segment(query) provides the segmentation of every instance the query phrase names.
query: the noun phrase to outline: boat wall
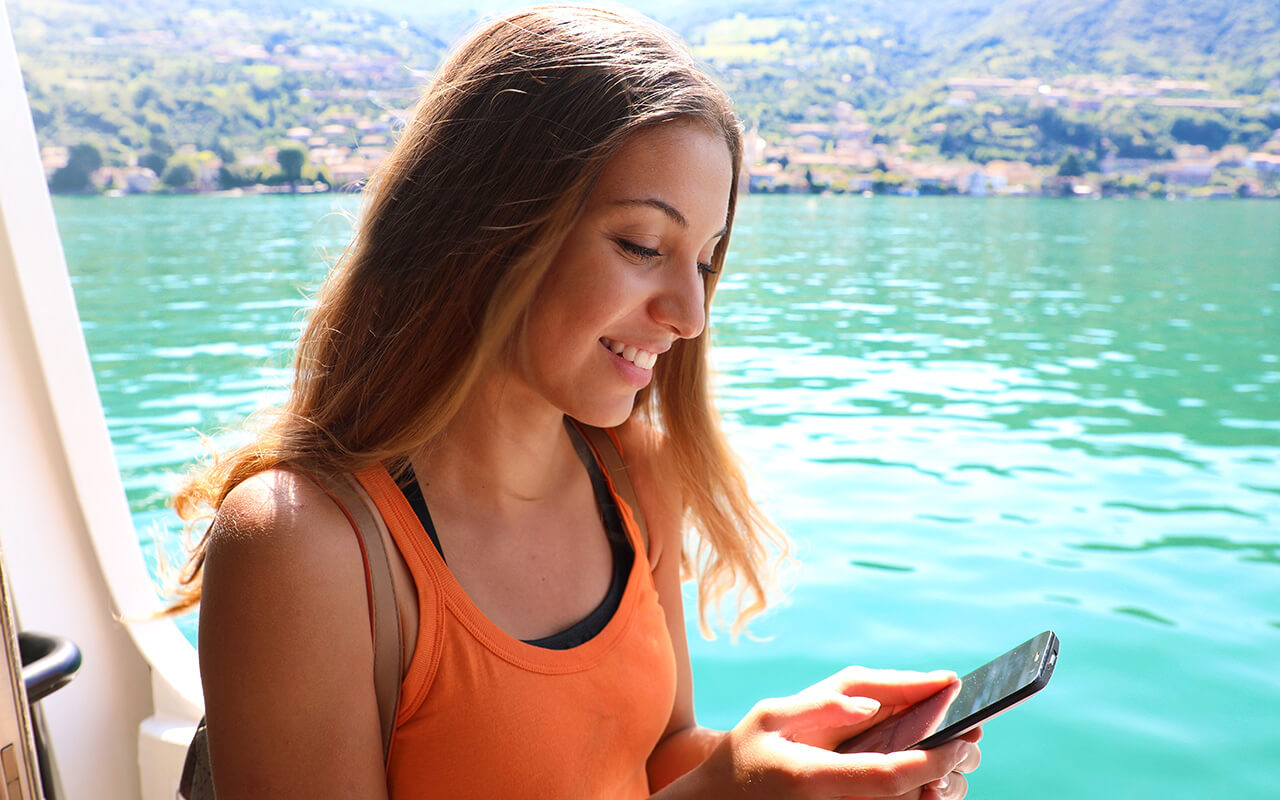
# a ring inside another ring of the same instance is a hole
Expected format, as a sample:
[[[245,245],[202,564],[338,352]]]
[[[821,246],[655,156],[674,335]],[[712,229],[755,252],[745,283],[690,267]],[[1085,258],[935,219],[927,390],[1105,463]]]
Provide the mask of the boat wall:
[[[117,617],[142,618],[160,604],[146,569],[116,466],[55,224],[6,11],[0,1],[0,244],[0,499],[0,534],[20,627],[65,636],[80,646],[84,662],[74,681],[40,702],[65,798],[172,800],[183,752],[202,704],[195,652],[171,621],[123,623]]]

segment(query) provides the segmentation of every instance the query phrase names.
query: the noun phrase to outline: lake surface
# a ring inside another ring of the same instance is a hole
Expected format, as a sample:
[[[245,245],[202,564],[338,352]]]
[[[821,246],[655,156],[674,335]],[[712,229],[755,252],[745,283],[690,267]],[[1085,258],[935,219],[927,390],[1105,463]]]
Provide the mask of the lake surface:
[[[1063,645],[1055,679],[1041,696],[987,726],[983,766],[969,782],[978,798],[1276,798],[1280,721],[1280,203],[941,198],[745,197],[713,317],[722,410],[764,504],[795,540],[798,565],[787,573],[788,600],[753,626],[761,641],[701,640],[690,626],[700,722],[728,728],[760,697],[792,693],[848,664],[967,671],[1046,628],[1056,630]],[[229,444],[246,413],[282,399],[291,348],[312,291],[349,238],[354,197],[239,197],[57,198],[55,207],[98,384],[140,539],[149,554],[157,537],[175,554],[178,524],[164,504],[185,464],[201,453],[197,429]]]

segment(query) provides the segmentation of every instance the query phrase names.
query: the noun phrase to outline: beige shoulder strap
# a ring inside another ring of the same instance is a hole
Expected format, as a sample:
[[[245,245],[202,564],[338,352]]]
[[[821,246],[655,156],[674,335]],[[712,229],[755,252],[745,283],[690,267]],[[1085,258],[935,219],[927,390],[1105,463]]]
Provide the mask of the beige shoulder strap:
[[[381,725],[384,759],[389,755],[403,673],[401,627],[390,565],[384,542],[389,539],[384,530],[385,522],[362,487],[351,476],[342,476],[325,482],[334,497],[346,510],[355,524],[368,562],[371,588],[374,656],[374,681]]]
[[[369,567],[374,656],[374,682],[381,726],[384,762],[389,755],[403,670],[400,620],[388,557],[383,538],[385,523],[362,488],[349,475],[317,482],[348,513],[356,528]],[[190,800],[214,800],[214,795],[205,722],[202,718],[188,748],[179,785],[178,796]]]
[[[646,551],[649,551],[649,536],[642,509],[637,499],[628,471],[616,442],[607,430],[578,423],[578,426],[600,457],[605,470],[609,476],[616,491],[631,510]]]

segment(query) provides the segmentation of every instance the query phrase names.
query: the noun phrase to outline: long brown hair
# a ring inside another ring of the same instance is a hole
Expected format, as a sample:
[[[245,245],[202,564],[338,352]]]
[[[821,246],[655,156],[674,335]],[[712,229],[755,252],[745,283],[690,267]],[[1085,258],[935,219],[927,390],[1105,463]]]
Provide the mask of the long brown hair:
[[[173,499],[178,514],[191,525],[211,516],[240,481],[272,468],[300,468],[321,476],[362,470],[380,461],[396,474],[413,454],[443,431],[473,388],[483,365],[508,356],[540,282],[609,158],[637,130],[679,120],[694,120],[723,136],[734,168],[728,219],[732,224],[742,146],[740,127],[726,97],[671,34],[641,17],[581,7],[542,7],[519,12],[479,27],[458,46],[433,78],[397,145],[370,182],[357,234],[330,274],[299,340],[291,394],[250,443],[197,469]],[[686,518],[700,534],[695,553],[683,550],[683,573],[698,580],[700,623],[708,634],[707,613],[734,586],[740,588],[734,631],[765,607],[770,580],[768,540],[785,553],[787,541],[749,498],[740,466],[724,438],[709,392],[708,333],[678,342],[657,366],[653,384],[638,396],[636,410],[664,433],[686,500]],[[208,530],[181,571],[172,612],[197,605]],[[730,237],[725,234],[713,253],[712,268],[721,269]],[[711,275],[706,292],[709,306],[716,276]]]

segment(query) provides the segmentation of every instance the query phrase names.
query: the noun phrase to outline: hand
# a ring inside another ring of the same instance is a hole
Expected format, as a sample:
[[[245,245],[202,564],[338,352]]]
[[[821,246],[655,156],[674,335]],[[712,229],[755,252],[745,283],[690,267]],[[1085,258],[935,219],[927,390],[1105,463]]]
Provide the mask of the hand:
[[[737,790],[733,797],[786,798],[842,798],[849,800],[896,797],[905,800],[959,800],[968,788],[963,774],[978,768],[980,728],[957,740],[928,751],[838,754],[832,751],[839,743],[896,712],[945,688],[957,678],[950,672],[920,673],[851,667],[789,698],[764,700],[757,704],[702,765],[700,778],[715,788],[715,797],[731,787]]]

